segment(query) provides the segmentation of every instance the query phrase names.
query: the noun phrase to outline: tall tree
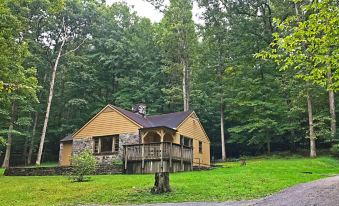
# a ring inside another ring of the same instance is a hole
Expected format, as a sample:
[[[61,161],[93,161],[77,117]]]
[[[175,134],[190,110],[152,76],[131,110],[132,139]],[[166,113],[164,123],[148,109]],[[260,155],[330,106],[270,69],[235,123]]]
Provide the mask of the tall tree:
[[[224,130],[225,126],[224,123],[225,119],[224,116],[225,104],[224,100],[225,80],[225,72],[226,68],[230,65],[230,46],[229,42],[230,38],[228,33],[230,27],[229,22],[224,11],[225,7],[218,1],[212,2],[205,1],[201,1],[199,6],[204,6],[206,10],[203,17],[205,22],[203,33],[204,43],[206,47],[205,54],[203,55],[208,55],[208,65],[206,68],[210,69],[215,76],[216,84],[213,91],[215,98],[219,99],[220,128],[221,152],[222,160],[226,161],[225,131]],[[213,98],[212,96],[209,98]]]
[[[216,83],[214,91],[218,91],[215,97],[219,98],[220,112],[220,122],[223,126],[223,117],[224,112],[228,123],[233,125],[227,131],[232,134],[228,141],[231,143],[239,142],[240,143],[249,142],[249,144],[259,145],[266,143],[267,152],[270,153],[271,143],[274,135],[280,135],[281,130],[278,126],[279,116],[285,107],[281,103],[282,95],[274,89],[279,88],[280,82],[277,81],[277,71],[274,71],[274,65],[263,62],[255,59],[253,55],[259,50],[266,47],[270,43],[272,32],[272,21],[273,15],[279,15],[272,11],[272,4],[265,1],[199,1],[201,6],[205,8],[204,16],[205,24],[203,28],[204,37],[203,41],[208,45],[210,58],[202,60],[207,62],[205,68],[211,68],[210,73],[214,70]],[[221,142],[223,142],[223,132],[221,132]],[[225,156],[222,148],[222,159]],[[222,105],[226,105],[225,109]],[[221,130],[225,127],[221,126]]]
[[[194,58],[194,53],[196,46],[197,42],[197,38],[195,30],[194,23],[192,17],[192,0],[170,0],[170,6],[164,12],[164,17],[160,23],[159,28],[159,44],[162,49],[164,57],[165,57],[167,66],[175,70],[181,68],[182,72],[181,78],[182,80],[182,95],[184,111],[190,110],[189,104],[190,105],[191,76]]]
[[[8,125],[8,130],[2,130],[2,133],[7,133],[7,141],[4,161],[2,166],[7,167],[9,166],[13,137],[15,134],[20,135],[20,131],[16,130],[14,126],[18,124],[17,120],[22,114],[18,112],[18,106],[22,104],[28,105],[37,100],[36,96],[37,84],[37,80],[35,77],[36,69],[24,66],[24,60],[29,55],[26,42],[22,37],[22,33],[26,31],[27,27],[26,20],[24,16],[26,9],[20,2],[11,1],[0,2],[0,10],[2,14],[0,18],[0,27],[2,31],[0,35],[0,45],[2,51],[0,55],[0,60],[1,64],[0,69],[0,92],[1,112],[9,116],[9,118],[5,118],[6,125]],[[27,101],[27,99],[31,99],[34,101]]]
[[[329,0],[323,1],[315,1],[306,5],[295,2],[295,8],[296,14],[287,18],[283,21],[277,20],[278,31],[274,35],[274,41],[271,45],[271,50],[268,52],[262,52],[259,56],[273,59],[281,66],[281,70],[285,70],[293,68],[297,71],[296,76],[308,82],[312,82],[325,87],[329,90],[329,97],[331,120],[331,135],[333,139],[336,131],[335,121],[335,116],[334,95],[333,90],[337,90],[337,86],[338,82],[335,81],[335,72],[339,65],[335,55],[338,51],[338,43],[337,39],[339,32],[338,24],[339,20],[338,11],[339,8],[336,2]],[[309,133],[310,143],[310,157],[316,156],[314,141],[316,137],[313,130],[312,104],[309,92],[307,98],[309,114],[309,123],[310,129]],[[300,5],[302,12],[299,12]],[[320,20],[322,23],[318,24]]]
[[[65,7],[56,7],[60,10],[50,10],[54,12],[45,16],[47,23],[44,28],[40,30],[40,35],[45,35],[45,39],[40,39],[40,44],[43,44],[46,51],[49,55],[47,57],[52,69],[48,94],[46,111],[40,141],[36,162],[38,166],[41,162],[42,154],[48,125],[51,106],[54,92],[54,88],[57,71],[61,57],[78,50],[86,40],[88,32],[87,27],[90,17],[84,18],[71,11],[74,9],[80,9],[80,14],[84,10],[90,10],[96,3],[95,1],[86,0],[82,1],[67,1]],[[81,7],[81,4],[85,4],[87,7]]]

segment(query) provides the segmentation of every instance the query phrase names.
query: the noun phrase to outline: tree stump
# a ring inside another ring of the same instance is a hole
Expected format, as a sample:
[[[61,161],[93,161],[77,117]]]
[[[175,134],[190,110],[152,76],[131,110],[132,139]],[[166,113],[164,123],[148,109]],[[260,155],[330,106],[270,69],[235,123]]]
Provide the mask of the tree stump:
[[[246,164],[246,160],[245,159],[241,159],[240,162],[240,166],[245,166]]]
[[[154,186],[151,190],[151,193],[156,194],[171,192],[171,190],[169,182],[169,172],[158,172],[160,173],[155,173],[155,182]]]

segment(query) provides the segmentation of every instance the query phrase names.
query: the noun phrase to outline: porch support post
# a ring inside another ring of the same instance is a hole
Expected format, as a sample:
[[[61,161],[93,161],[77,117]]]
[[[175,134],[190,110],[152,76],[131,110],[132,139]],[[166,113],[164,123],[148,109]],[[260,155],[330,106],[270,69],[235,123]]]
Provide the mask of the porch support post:
[[[142,150],[141,152],[142,154],[142,171],[144,168],[145,158],[145,154],[144,149],[145,151],[144,147],[145,147],[144,143],[144,139],[148,133],[149,132],[145,132],[145,133],[141,135]]]
[[[148,134],[149,133],[147,130],[146,132],[142,134],[141,132],[141,143],[144,144],[144,139]]]
[[[144,154],[144,146],[145,146],[143,142],[142,144],[142,152],[141,150],[142,156],[142,169],[144,169],[144,163],[145,159]]]
[[[173,142],[171,142],[170,145],[169,159],[169,166],[172,171],[172,146]]]
[[[181,145],[181,170],[184,171],[183,157],[183,142]]]
[[[159,132],[157,132],[159,135],[161,139],[160,138],[160,142],[161,158],[161,172],[164,172],[163,161],[163,152],[164,148],[163,146],[164,142],[163,144],[165,132],[162,128]]]
[[[191,171],[193,171],[193,146],[191,146],[191,151],[190,149],[191,155]]]

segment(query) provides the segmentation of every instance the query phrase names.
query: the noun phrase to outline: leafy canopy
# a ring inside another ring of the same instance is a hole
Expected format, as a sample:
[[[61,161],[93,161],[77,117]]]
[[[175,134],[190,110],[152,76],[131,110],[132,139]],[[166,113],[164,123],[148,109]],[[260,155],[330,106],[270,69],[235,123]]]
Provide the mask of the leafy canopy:
[[[281,71],[292,69],[296,70],[295,77],[318,84],[331,90],[339,90],[339,7],[337,2],[332,0],[324,0],[322,1],[315,1],[311,4],[302,6],[298,15],[289,16],[286,20],[282,21],[275,19],[278,31],[273,34],[274,40],[270,45],[269,51],[263,51],[255,56],[266,59],[272,59],[281,66]],[[329,81],[328,74],[332,74]],[[295,1],[297,4],[299,1]]]

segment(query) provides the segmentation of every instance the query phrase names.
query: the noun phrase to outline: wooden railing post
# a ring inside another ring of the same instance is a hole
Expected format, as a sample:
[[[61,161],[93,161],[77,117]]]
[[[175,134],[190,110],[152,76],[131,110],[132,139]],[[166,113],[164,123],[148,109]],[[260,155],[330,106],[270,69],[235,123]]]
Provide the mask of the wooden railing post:
[[[193,148],[192,146],[190,150],[191,154],[191,171],[193,171]]]
[[[144,169],[144,159],[145,161],[144,152],[144,144],[142,144],[142,169]]]
[[[160,143],[161,153],[161,170],[163,173],[163,142]]]
[[[183,172],[184,170],[183,157],[183,144],[181,144],[181,168]]]
[[[170,149],[169,154],[169,166],[171,170],[172,168],[172,143],[171,141],[170,146],[169,151]]]

